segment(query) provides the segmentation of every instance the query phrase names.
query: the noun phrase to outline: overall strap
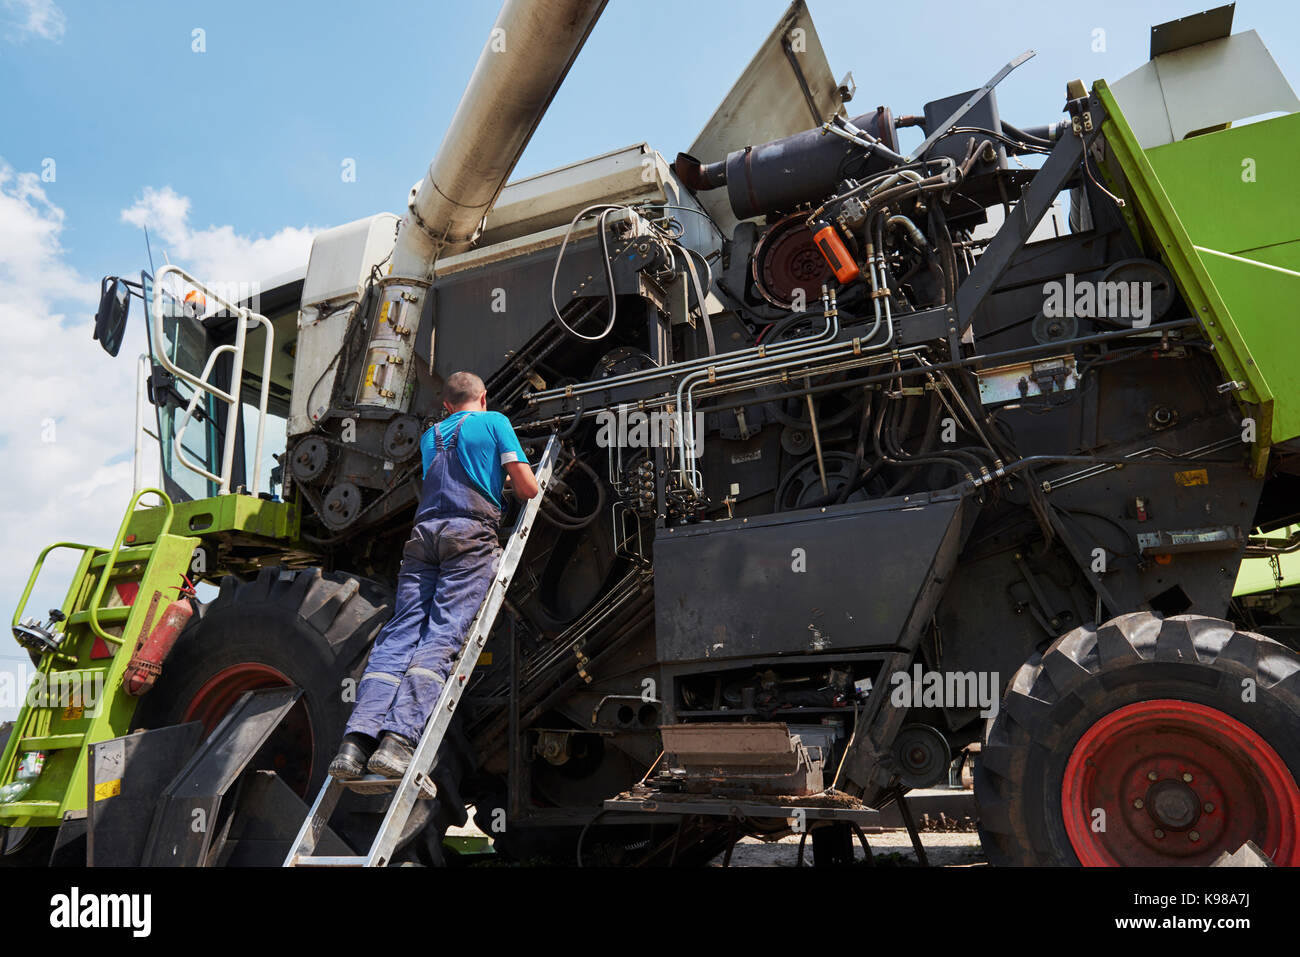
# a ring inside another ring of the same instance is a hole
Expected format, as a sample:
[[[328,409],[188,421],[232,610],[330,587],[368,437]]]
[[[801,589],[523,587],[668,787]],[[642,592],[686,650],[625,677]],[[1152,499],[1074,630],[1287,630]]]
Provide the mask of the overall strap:
[[[444,441],[437,422],[433,425],[433,429],[435,436],[435,452],[441,452],[448,448],[453,447],[457,439],[460,430],[469,416],[468,415],[457,424],[450,437]]]
[[[466,414],[457,424],[448,438],[439,447],[439,451],[456,447],[460,430],[469,418],[469,414]],[[435,436],[440,438],[440,435]]]

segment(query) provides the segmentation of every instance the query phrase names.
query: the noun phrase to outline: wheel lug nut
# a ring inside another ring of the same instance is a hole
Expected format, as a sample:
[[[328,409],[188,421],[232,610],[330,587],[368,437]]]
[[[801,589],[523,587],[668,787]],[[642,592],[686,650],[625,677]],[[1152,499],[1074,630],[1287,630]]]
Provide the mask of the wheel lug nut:
[[[1198,831],[1193,830],[1189,832],[1189,838],[1192,842],[1196,842],[1200,840],[1200,835]]]
[[[1204,809],[1207,813],[1211,813],[1215,810],[1215,805],[1210,802],[1204,803]]]
[[[1144,806],[1144,801],[1140,798],[1133,800],[1133,806],[1138,809],[1142,809]]]
[[[1156,771],[1151,771],[1147,773],[1147,778],[1152,781],[1158,780],[1158,775]]]
[[[1193,775],[1188,772],[1184,772],[1182,776],[1183,781],[1190,784],[1193,780]]]
[[[1154,837],[1158,839],[1162,839],[1165,835],[1163,829],[1155,829],[1154,833]]]

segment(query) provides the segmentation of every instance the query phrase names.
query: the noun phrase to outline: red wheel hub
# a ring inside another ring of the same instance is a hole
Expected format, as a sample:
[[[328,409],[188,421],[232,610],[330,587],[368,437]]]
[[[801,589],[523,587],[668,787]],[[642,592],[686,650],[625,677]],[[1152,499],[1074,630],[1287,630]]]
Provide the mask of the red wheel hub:
[[[276,668],[259,662],[242,662],[217,672],[199,689],[184,711],[182,722],[198,721],[202,723],[204,736],[210,734],[245,692],[290,685],[292,681]],[[301,697],[281,722],[259,754],[258,765],[277,771],[294,790],[304,796],[311,777],[314,754],[314,738],[310,718],[304,701]]]
[[[1066,830],[1077,857],[1084,866],[1205,865],[1251,840],[1278,865],[1300,866],[1300,786],[1278,754],[1257,732],[1215,708],[1187,701],[1166,699],[1130,704],[1102,717],[1082,735],[1069,757],[1062,782],[1062,811]]]

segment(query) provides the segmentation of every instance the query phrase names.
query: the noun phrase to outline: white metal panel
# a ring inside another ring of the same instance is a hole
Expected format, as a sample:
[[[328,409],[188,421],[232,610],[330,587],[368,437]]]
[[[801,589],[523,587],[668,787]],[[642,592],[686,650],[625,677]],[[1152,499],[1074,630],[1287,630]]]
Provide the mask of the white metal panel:
[[[1160,55],[1110,86],[1144,150],[1185,138],[1190,133],[1239,120],[1271,113],[1300,111],[1300,102],[1258,34],[1252,30],[1183,48]]]
[[[304,283],[294,358],[294,375],[287,434],[293,436],[309,431],[313,423],[328,407],[338,363],[337,356],[349,323],[371,270],[389,255],[393,248],[398,217],[388,213],[381,213],[324,231],[314,238]]]
[[[678,202],[678,189],[663,158],[645,143],[639,143],[513,182],[503,189],[488,219],[479,247],[486,247],[567,224],[584,208],[595,203]],[[449,262],[461,257],[448,255],[438,261],[438,274],[446,274]]]
[[[796,0],[788,9],[687,151],[705,163],[721,160],[734,150],[768,142],[813,128],[837,112],[843,113],[835,81],[810,14],[802,0]],[[728,234],[737,222],[730,208],[725,189],[701,192],[697,198]],[[781,42],[789,39],[818,109],[820,119],[815,121]]]

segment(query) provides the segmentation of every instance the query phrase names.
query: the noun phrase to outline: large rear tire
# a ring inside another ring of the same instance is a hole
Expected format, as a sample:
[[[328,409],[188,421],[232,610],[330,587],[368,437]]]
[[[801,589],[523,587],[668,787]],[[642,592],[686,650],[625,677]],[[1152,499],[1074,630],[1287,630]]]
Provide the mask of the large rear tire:
[[[1300,865],[1300,657],[1287,647],[1217,619],[1191,615],[1160,618],[1146,611],[1119,616],[1099,628],[1084,626],[1069,632],[1021,667],[1007,687],[1000,711],[989,723],[975,779],[982,842],[990,862],[1003,865],[1206,865],[1250,839],[1278,864]]]
[[[142,729],[200,720],[209,733],[245,691],[294,683],[304,693],[249,766],[276,771],[309,805],[323,783],[328,765],[340,742],[352,705],[352,695],[376,635],[392,613],[391,592],[373,581],[346,573],[276,567],[264,569],[250,583],[226,576],[216,599],[201,607],[166,660],[158,686],[141,699],[133,725]],[[394,863],[444,864],[441,840],[448,826],[464,824],[467,812],[458,785],[473,763],[454,725],[432,770],[439,797],[417,802],[402,835]],[[346,794],[332,820],[333,829],[359,853],[367,849],[382,818],[385,799]]]
[[[273,567],[261,570],[249,583],[227,575],[213,601],[200,607],[166,660],[157,687],[140,700],[133,726],[151,728],[192,721],[202,721],[206,733],[210,733],[245,691],[291,684],[299,686],[304,693],[257,757],[254,766],[275,771],[301,796],[313,795],[324,780],[326,768],[341,738],[350,707],[345,682],[362,663],[372,640],[391,612],[388,593],[373,582],[343,573]]]

